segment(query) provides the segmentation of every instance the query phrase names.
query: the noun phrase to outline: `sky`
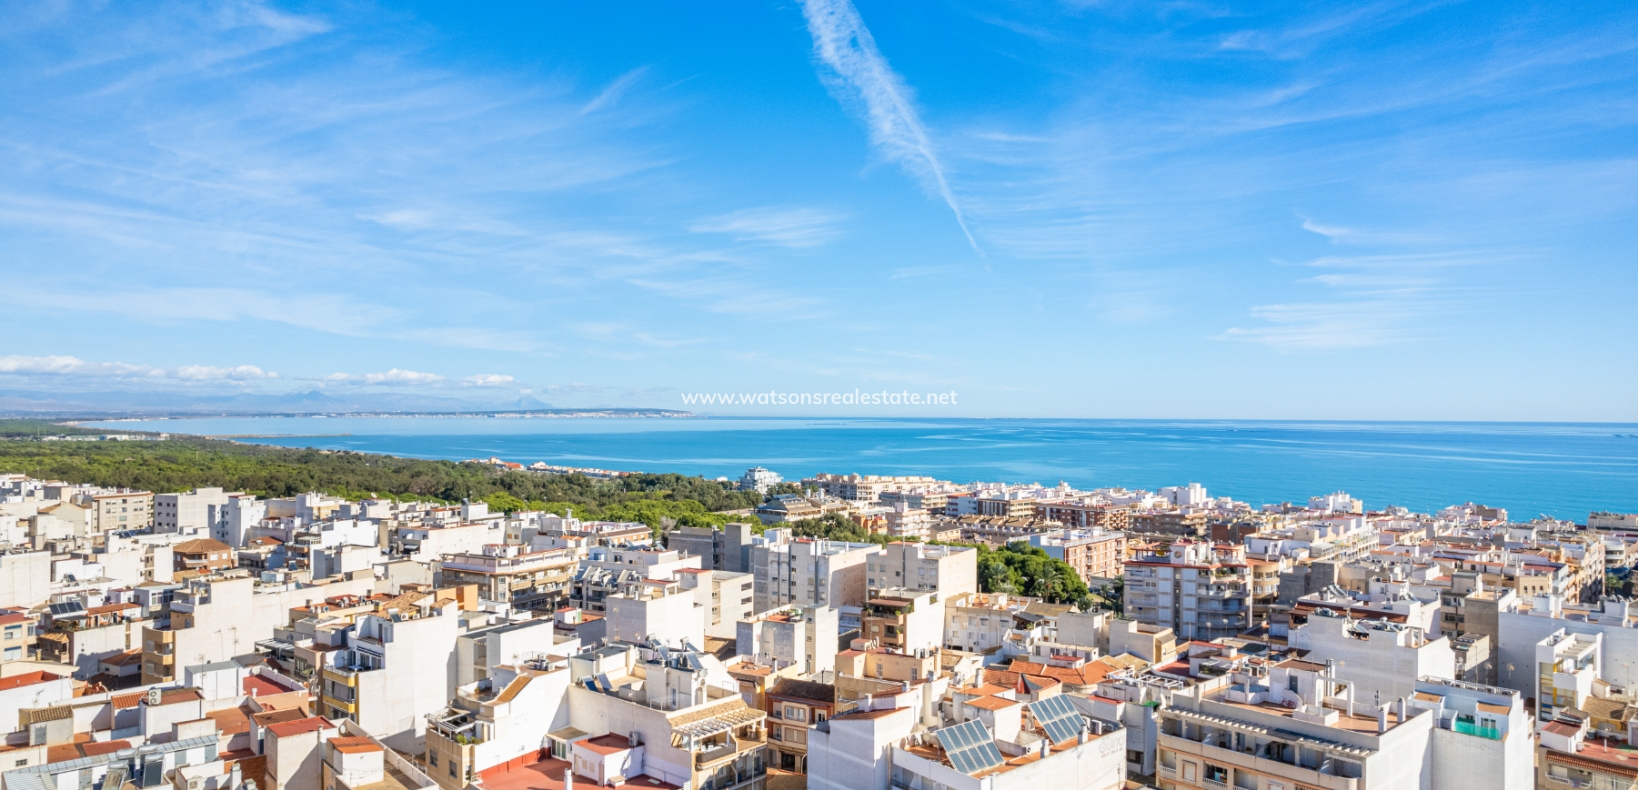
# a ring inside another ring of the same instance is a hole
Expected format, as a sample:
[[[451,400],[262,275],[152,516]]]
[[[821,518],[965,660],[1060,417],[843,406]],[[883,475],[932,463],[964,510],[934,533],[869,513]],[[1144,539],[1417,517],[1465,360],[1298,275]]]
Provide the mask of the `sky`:
[[[1622,3],[855,2],[730,3],[6,3],[0,35],[0,390],[27,399],[102,392],[161,399],[322,393],[332,398],[673,408],[725,414],[1638,422],[1638,6]],[[685,407],[690,392],[855,392],[956,393],[953,404]]]

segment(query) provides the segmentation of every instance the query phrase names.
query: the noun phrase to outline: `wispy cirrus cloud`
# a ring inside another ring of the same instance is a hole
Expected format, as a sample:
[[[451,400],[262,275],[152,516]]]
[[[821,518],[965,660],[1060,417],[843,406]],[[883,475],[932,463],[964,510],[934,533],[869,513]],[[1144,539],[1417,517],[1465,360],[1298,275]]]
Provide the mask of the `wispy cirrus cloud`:
[[[759,241],[792,248],[820,246],[841,236],[840,224],[844,216],[814,208],[784,208],[766,207],[742,210],[700,220],[689,227],[690,232],[724,234],[741,241]]]
[[[887,160],[894,161],[928,185],[947,204],[973,250],[982,254],[947,178],[946,170],[913,103],[912,92],[901,76],[892,70],[851,0],[803,0],[802,7],[814,45],[814,54],[829,71],[827,82],[835,95],[847,102],[862,105],[872,143]]]

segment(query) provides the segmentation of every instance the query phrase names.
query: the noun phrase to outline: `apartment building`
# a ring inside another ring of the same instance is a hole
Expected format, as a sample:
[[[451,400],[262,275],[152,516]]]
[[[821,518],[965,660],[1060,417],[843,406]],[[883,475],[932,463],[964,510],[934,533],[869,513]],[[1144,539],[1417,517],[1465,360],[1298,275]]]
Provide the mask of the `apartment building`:
[[[1586,699],[1593,694],[1593,684],[1600,679],[1604,659],[1602,634],[1575,634],[1559,629],[1535,645],[1534,697],[1538,721],[1551,721],[1562,712],[1584,710]]]
[[[567,692],[571,676],[568,661],[541,656],[522,662],[496,663],[487,677],[459,686],[446,707],[427,718],[424,759],[427,773],[444,790],[463,790],[476,781],[504,772],[509,764],[536,759],[546,734],[561,729],[568,724]]]
[[[573,551],[563,549],[531,552],[518,545],[488,544],[478,553],[465,552],[445,555],[437,564],[439,584],[444,586],[477,585],[482,598],[508,603],[518,610],[552,611],[568,602],[570,584],[579,563]]]
[[[1125,734],[1117,724],[1088,717],[1072,699],[1062,695],[1028,700],[1010,699],[1005,693],[984,697],[971,706],[988,714],[953,723],[918,736],[907,737],[891,747],[886,787],[919,790],[1021,790],[1052,787],[1067,790],[1115,790],[1126,787]],[[835,733],[835,717],[830,722],[831,733]],[[854,787],[878,787],[874,782]]]
[[[738,655],[748,662],[779,672],[791,667],[802,676],[835,670],[838,649],[838,613],[832,607],[792,607],[754,615],[737,623],[736,648]]]
[[[685,590],[694,590],[697,602],[705,611],[705,635],[714,637],[734,638],[738,623],[752,616],[754,607],[754,576],[749,573],[738,573],[687,568],[677,570],[674,577]]]
[[[453,694],[456,674],[451,664],[460,625],[454,599],[433,600],[429,594],[381,613],[356,616],[345,648],[324,653],[319,677],[316,710],[327,719],[350,718],[394,748],[411,753],[421,752],[426,714],[442,709]]]
[[[1215,545],[1181,538],[1163,551],[1145,550],[1126,562],[1125,612],[1128,617],[1146,624],[1171,628],[1180,638],[1205,640],[1238,635],[1251,627],[1251,576],[1244,546]]]
[[[671,647],[691,646],[696,649],[704,643],[707,608],[701,604],[694,590],[684,589],[681,582],[669,580],[646,579],[607,597],[607,637],[610,643],[623,642],[636,645],[648,645],[654,642]]]
[[[656,549],[645,546],[592,546],[587,551],[587,556],[578,563],[570,582],[569,605],[593,613],[605,612],[607,596],[623,592],[648,579],[665,581],[674,579],[680,571],[701,569],[701,557],[670,549]]]
[[[741,573],[748,572],[749,550],[755,532],[749,523],[730,523],[720,528],[679,527],[666,534],[667,548],[700,558],[700,569]]]
[[[153,525],[154,509],[154,493],[127,489],[117,489],[98,493],[79,494],[73,497],[75,503],[83,507],[88,507],[86,527],[93,534],[122,531],[145,530]]]
[[[1422,629],[1385,619],[1355,619],[1330,609],[1316,609],[1304,624],[1290,629],[1288,642],[1291,647],[1309,651],[1305,659],[1319,663],[1334,660],[1347,668],[1348,677],[1362,697],[1400,698],[1412,695],[1418,679],[1426,676],[1457,678],[1456,655],[1447,637],[1429,638]]]
[[[889,588],[879,592],[866,603],[863,612],[863,625],[861,636],[885,649],[908,654],[929,653],[936,654],[944,643],[945,606],[940,593],[902,588]]]
[[[36,618],[14,611],[0,614],[0,660],[9,661],[28,659],[33,657],[37,640]]]
[[[945,622],[943,646],[948,649],[981,654],[991,654],[999,651],[1014,628],[1014,617],[1008,596],[1003,593],[970,593],[950,596],[944,600]]]
[[[237,564],[237,556],[233,548],[222,542],[208,538],[199,538],[178,543],[171,547],[173,562],[173,573],[196,575],[209,574],[234,568]]]
[[[867,586],[872,591],[894,588],[938,592],[946,597],[978,592],[977,561],[978,549],[968,546],[931,545],[917,542],[894,542],[886,545],[881,552],[867,561]]]
[[[260,584],[240,569],[220,576],[189,580],[185,586],[160,585],[138,588],[139,601],[145,588],[155,597],[172,596],[166,605],[170,616],[144,625],[141,632],[143,656],[142,682],[145,686],[175,680],[178,660],[183,666],[218,662],[254,652],[256,643],[273,638],[275,628],[287,624],[290,610],[336,596],[370,594],[375,579],[366,577],[320,585]]]
[[[779,681],[767,690],[764,697],[767,720],[769,763],[771,767],[802,774],[807,774],[807,737],[811,726],[827,720],[836,713],[837,689],[833,684],[786,678]]]
[[[1096,529],[1086,530],[1065,530],[1045,535],[1032,535],[1029,539],[1030,545],[1042,550],[1073,567],[1082,580],[1090,584],[1099,579],[1113,579],[1122,574],[1126,555],[1127,537],[1125,533]]]
[[[1439,678],[1420,678],[1411,697],[1365,702],[1333,668],[1292,659],[1270,668],[1266,677],[1210,691],[1195,688],[1171,693],[1171,704],[1155,709],[1159,720],[1156,779],[1160,787],[1178,790],[1241,788],[1248,790],[1326,788],[1334,790],[1528,790],[1534,786],[1533,735],[1521,695],[1515,691]]]
[[[1589,529],[1638,531],[1638,514],[1633,513],[1623,514],[1605,511],[1590,513],[1586,525]]]
[[[826,496],[851,501],[876,502],[886,491],[907,491],[938,486],[941,482],[931,477],[921,476],[886,476],[850,474],[846,475],[821,473],[810,478],[802,479],[801,484],[804,489],[816,489]]]
[[[710,790],[764,790],[767,768],[766,712],[747,706],[726,670],[697,653],[610,647],[570,657],[572,680],[568,690],[570,718],[567,728],[549,734],[551,757],[592,783],[617,787]],[[502,782],[486,776],[485,785],[493,790],[513,790]],[[558,762],[541,769],[563,775]]]
[[[1638,768],[1631,764],[1631,755],[1635,747],[1632,736],[1614,737],[1589,732],[1585,722],[1555,720],[1541,726],[1537,754],[1536,788],[1543,790],[1625,790],[1638,786]]]
[[[190,492],[157,494],[154,498],[153,525],[155,532],[190,534],[209,531],[213,525],[211,518],[213,507],[225,506],[230,496],[219,487],[197,488]]]
[[[1104,503],[1083,501],[1047,501],[1038,504],[1036,515],[1043,521],[1061,524],[1072,529],[1100,529],[1117,532],[1126,531],[1130,526],[1131,508]]]
[[[1322,666],[1292,659],[1270,668],[1266,685],[1233,687],[1212,692],[1173,693],[1170,707],[1159,709],[1156,778],[1162,787],[1183,790],[1232,787],[1333,788],[1353,790],[1401,790],[1424,787],[1422,776],[1434,715],[1398,700],[1345,703],[1342,709],[1324,706],[1334,696],[1338,680]]]
[[[882,551],[876,544],[806,539],[796,539],[785,542],[766,541],[751,548],[754,582],[754,607],[757,613],[790,606],[861,606],[867,595],[866,563]]]

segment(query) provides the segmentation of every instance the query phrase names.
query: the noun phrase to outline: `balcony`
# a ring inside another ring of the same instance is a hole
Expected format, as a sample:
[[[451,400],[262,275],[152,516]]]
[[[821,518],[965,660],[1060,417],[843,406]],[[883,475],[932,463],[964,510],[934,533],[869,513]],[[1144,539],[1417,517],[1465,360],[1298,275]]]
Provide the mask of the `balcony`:
[[[433,734],[458,744],[469,745],[486,742],[483,731],[470,712],[451,708],[440,714],[430,714],[426,716],[428,723],[427,728],[428,734]]]
[[[1328,759],[1319,767],[1306,766],[1291,761],[1258,755],[1254,752],[1241,752],[1162,731],[1159,735],[1159,746],[1183,754],[1192,755],[1216,764],[1255,771],[1269,777],[1281,777],[1313,787],[1328,790],[1361,790],[1361,778],[1345,776],[1336,772],[1338,763]],[[1174,778],[1176,773],[1162,765],[1158,770],[1168,778]]]

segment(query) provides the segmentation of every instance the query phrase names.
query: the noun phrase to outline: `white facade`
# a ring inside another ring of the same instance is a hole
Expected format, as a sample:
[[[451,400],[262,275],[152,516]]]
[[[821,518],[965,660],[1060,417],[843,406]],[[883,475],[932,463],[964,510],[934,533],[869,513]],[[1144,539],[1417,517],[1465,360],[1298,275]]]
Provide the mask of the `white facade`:
[[[890,762],[893,745],[910,736],[919,721],[918,711],[910,706],[895,709],[841,714],[809,730],[807,748],[808,773],[807,782],[809,790],[889,790],[891,777]]]
[[[195,488],[192,492],[156,494],[154,501],[154,531],[158,533],[172,533],[191,534],[210,530],[213,525],[211,508],[226,505],[229,495],[220,487]]]
[[[1428,639],[1420,629],[1380,620],[1355,620],[1341,616],[1323,616],[1318,609],[1305,624],[1289,631],[1290,647],[1311,651],[1305,659],[1318,663],[1334,660],[1341,663],[1342,673],[1357,686],[1357,699],[1370,701],[1377,693],[1384,699],[1395,699],[1412,695],[1419,677],[1455,678],[1455,654],[1446,637]]]
[[[937,592],[946,597],[978,592],[977,549],[969,546],[930,545],[923,543],[894,542],[886,545],[880,555],[869,558],[867,583],[870,591],[892,588]]]
[[[1427,786],[1431,790],[1530,790],[1535,787],[1533,729],[1521,695],[1515,691],[1448,680],[1425,678],[1416,683],[1416,691],[1408,704],[1434,711],[1437,719],[1432,730],[1432,769]]]
[[[607,599],[608,638],[611,642],[622,641],[637,645],[647,645],[650,639],[657,639],[669,647],[679,647],[686,642],[698,649],[704,643],[706,608],[699,604],[693,591],[685,590],[676,581],[656,584],[644,583],[629,592],[610,595]]]
[[[833,607],[800,607],[758,615],[737,624],[736,647],[738,654],[753,663],[779,670],[791,666],[797,666],[803,676],[834,670],[838,644],[838,613]]]
[[[859,606],[866,598],[866,561],[880,554],[881,548],[874,544],[799,539],[781,544],[754,544],[751,551],[754,580],[754,611],[761,612],[784,606]]]

